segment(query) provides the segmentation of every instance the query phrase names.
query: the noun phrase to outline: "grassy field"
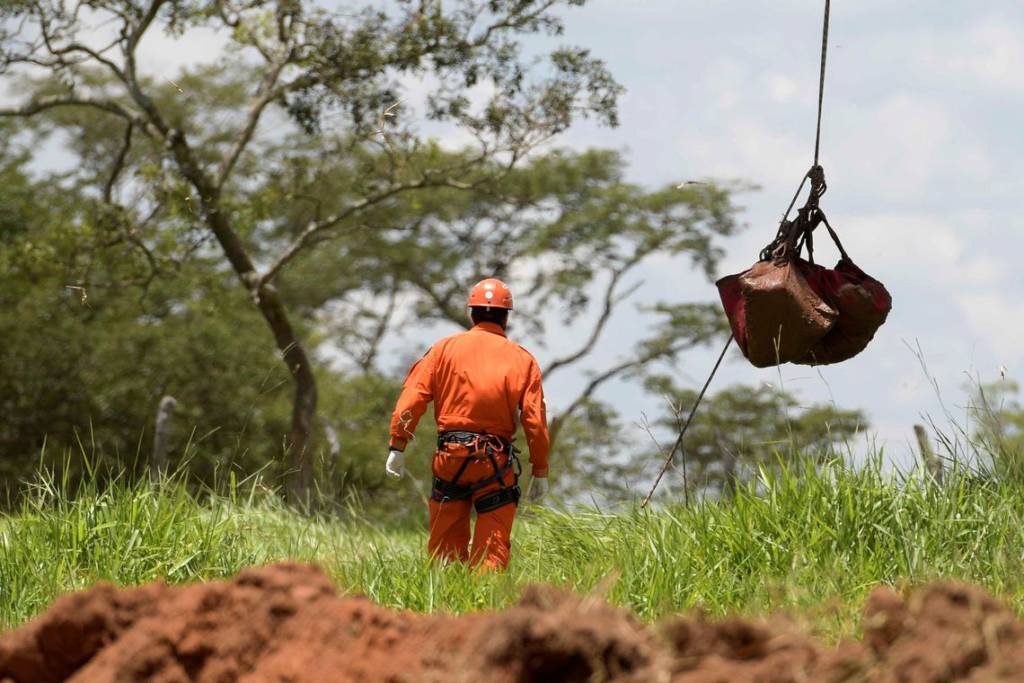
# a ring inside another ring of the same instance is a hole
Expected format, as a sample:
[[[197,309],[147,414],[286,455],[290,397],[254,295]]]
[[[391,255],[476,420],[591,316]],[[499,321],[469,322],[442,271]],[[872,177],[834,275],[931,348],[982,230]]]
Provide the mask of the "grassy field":
[[[341,592],[366,594],[381,604],[423,611],[462,611],[501,607],[514,601],[525,583],[545,582],[588,593],[598,593],[648,619],[699,606],[713,614],[784,609],[817,633],[833,638],[854,632],[862,599],[875,584],[907,585],[942,577],[955,577],[983,584],[1020,607],[1024,604],[1024,497],[1017,487],[954,476],[941,487],[883,475],[877,467],[853,470],[835,464],[818,470],[805,468],[768,475],[730,501],[616,514],[525,508],[514,535],[514,565],[506,574],[481,576],[457,567],[438,567],[424,560],[425,530],[376,527],[355,510],[345,516],[303,516],[282,505],[274,495],[255,486],[218,496],[190,494],[181,483],[88,485],[70,497],[65,486],[45,477],[19,512],[0,521],[0,623],[14,626],[34,616],[59,594],[105,579],[125,586],[163,578],[173,583],[228,576],[245,566],[287,558],[318,562],[333,576]]]

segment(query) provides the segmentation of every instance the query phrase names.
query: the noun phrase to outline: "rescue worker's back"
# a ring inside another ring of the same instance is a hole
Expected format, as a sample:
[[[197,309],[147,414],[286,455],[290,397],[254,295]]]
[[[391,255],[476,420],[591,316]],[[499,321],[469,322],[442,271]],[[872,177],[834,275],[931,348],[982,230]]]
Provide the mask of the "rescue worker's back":
[[[472,562],[493,569],[507,566],[510,555],[510,533],[520,495],[518,484],[518,463],[511,442],[520,421],[529,447],[533,478],[531,496],[538,500],[547,490],[548,451],[550,447],[540,369],[530,353],[505,337],[505,326],[512,303],[511,291],[497,279],[483,280],[472,288],[468,302],[475,327],[439,341],[410,369],[392,417],[388,474],[400,477],[404,471],[404,451],[429,403],[434,402],[439,438],[432,465],[434,479],[429,507],[431,528],[428,551],[437,558]],[[477,520],[470,554],[470,515],[475,507]]]
[[[470,330],[447,338],[439,342],[410,370],[392,418],[391,445],[403,450],[431,400],[435,402],[435,416],[439,432],[468,431],[488,433],[511,439],[516,429],[516,413],[521,410],[521,419],[528,446],[534,476],[543,476],[547,473],[549,441],[540,370],[533,356],[519,345],[507,339],[504,332],[497,324],[484,322]]]

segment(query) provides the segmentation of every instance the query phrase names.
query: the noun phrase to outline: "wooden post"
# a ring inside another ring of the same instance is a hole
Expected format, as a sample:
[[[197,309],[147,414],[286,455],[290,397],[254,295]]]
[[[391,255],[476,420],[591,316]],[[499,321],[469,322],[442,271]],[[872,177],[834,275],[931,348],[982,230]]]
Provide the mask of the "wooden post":
[[[914,430],[918,443],[922,459],[926,468],[937,482],[941,482],[943,477],[943,467],[941,462],[932,448],[926,428],[922,425],[914,425]]]
[[[170,425],[177,403],[176,399],[169,395],[165,395],[160,401],[155,423],[153,451],[149,465],[150,476],[155,480],[166,471],[167,461],[167,452],[169,448],[169,439]]]

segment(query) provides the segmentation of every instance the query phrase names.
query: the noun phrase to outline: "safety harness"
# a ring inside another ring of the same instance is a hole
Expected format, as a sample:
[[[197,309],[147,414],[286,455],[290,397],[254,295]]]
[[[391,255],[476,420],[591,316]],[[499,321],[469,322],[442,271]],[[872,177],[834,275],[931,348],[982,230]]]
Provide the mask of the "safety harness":
[[[493,434],[457,431],[441,433],[438,437],[438,450],[446,450],[451,443],[466,448],[466,457],[451,481],[434,476],[431,499],[438,502],[468,500],[478,491],[497,482],[502,488],[477,499],[474,504],[477,514],[489,512],[509,504],[518,504],[521,494],[518,482],[521,469],[516,450],[508,439]],[[472,484],[459,484],[460,480],[471,461],[485,460],[489,460],[494,472],[492,476]],[[511,470],[514,474],[514,483],[509,486],[504,484],[505,475]],[[499,467],[497,457],[505,454],[505,463]]]

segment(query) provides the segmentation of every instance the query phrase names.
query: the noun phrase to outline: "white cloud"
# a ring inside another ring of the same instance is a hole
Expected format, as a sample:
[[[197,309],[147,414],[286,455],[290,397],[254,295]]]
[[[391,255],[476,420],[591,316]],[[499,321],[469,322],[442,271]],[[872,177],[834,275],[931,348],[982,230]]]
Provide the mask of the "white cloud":
[[[845,246],[855,260],[881,272],[887,271],[919,284],[933,283],[936,291],[950,290],[959,291],[966,286],[975,289],[993,287],[1004,281],[1009,268],[1007,262],[990,253],[975,253],[974,246],[961,236],[971,232],[958,222],[949,222],[925,213],[891,213],[857,215],[836,225]]]
[[[702,84],[707,94],[707,102],[721,112],[730,112],[736,109],[740,103],[749,81],[748,72],[743,65],[731,59],[724,59],[705,66],[702,70],[703,74]]]
[[[834,160],[827,168],[835,168],[833,179],[856,184],[862,190],[883,197],[919,195],[926,190],[939,169],[945,168],[950,162],[949,154],[952,125],[946,108],[918,97],[896,94],[871,107],[847,107],[840,109],[825,123],[823,146],[826,161]]]
[[[957,232],[951,225],[925,213],[880,213],[859,215],[844,220],[836,226],[847,249],[858,261],[903,269],[927,277],[959,264],[964,255],[964,245]]]
[[[1020,92],[1024,91],[1024,25],[987,20],[964,31],[960,30],[946,35],[933,35],[918,53],[922,64],[954,80],[980,83],[989,87]]]
[[[676,146],[681,156],[689,162],[688,166],[701,169],[702,174],[719,177],[748,179],[759,184],[768,184],[781,178],[792,179],[795,183],[805,173],[808,165],[803,153],[807,148],[806,140],[772,129],[755,118],[735,117],[710,136],[704,131],[688,130],[678,136]]]
[[[956,304],[974,332],[988,343],[1000,365],[1011,366],[1019,366],[1024,359],[1024,301],[996,290],[976,293],[962,293],[955,296]]]
[[[770,98],[777,103],[788,103],[799,93],[799,85],[791,77],[776,73],[766,75],[761,79],[768,92]]]
[[[963,263],[960,269],[960,282],[963,284],[981,286],[993,286],[1005,280],[1006,273],[1008,269],[1004,263],[989,255],[981,255],[972,258]]]

